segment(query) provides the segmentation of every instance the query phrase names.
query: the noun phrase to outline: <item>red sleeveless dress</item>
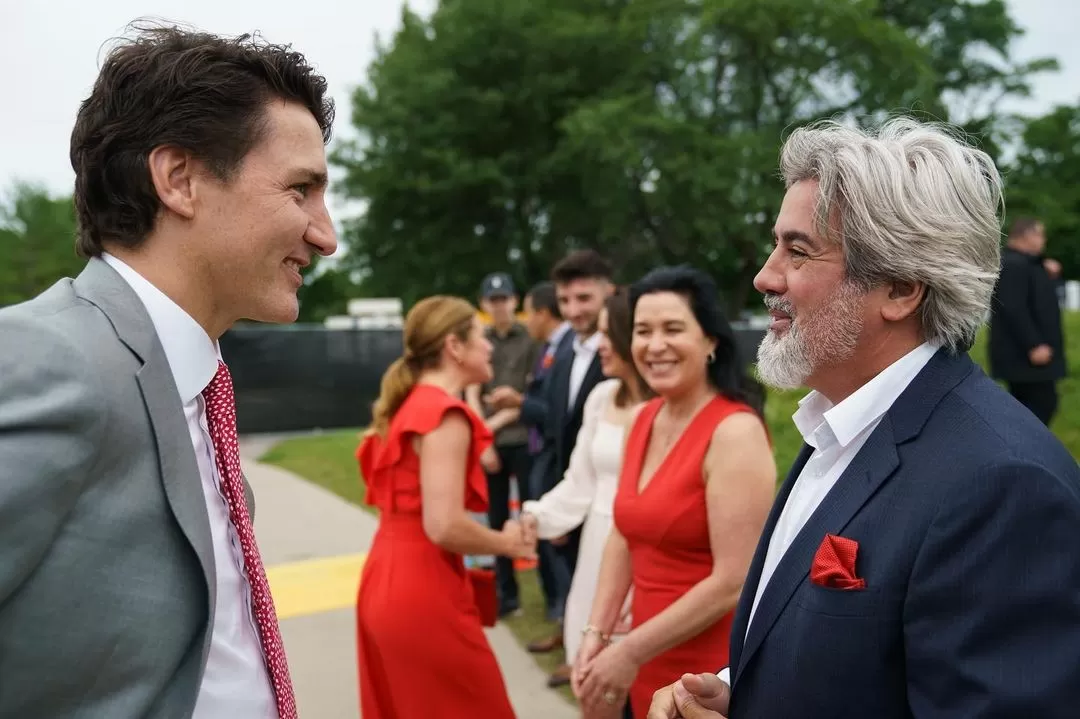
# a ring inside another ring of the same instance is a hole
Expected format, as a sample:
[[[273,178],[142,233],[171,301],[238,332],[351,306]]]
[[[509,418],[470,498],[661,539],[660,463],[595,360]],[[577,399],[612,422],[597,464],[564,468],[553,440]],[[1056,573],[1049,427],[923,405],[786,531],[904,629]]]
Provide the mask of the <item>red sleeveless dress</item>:
[[[714,430],[719,423],[734,412],[753,411],[749,406],[718,396],[701,409],[670,448],[643,491],[638,490],[644,458],[655,417],[663,405],[663,398],[654,398],[643,407],[629,433],[614,509],[614,523],[627,542],[631,557],[633,589],[632,629],[655,617],[713,571],[702,465]],[[646,716],[654,691],[679,679],[686,672],[717,671],[727,665],[733,610],[700,634],[644,663],[629,693],[634,717]]]
[[[471,512],[487,511],[487,483],[479,458],[492,441],[492,433],[465,403],[430,385],[416,385],[393,418],[385,438],[366,437],[356,452],[367,487],[367,502],[380,510],[380,525],[363,568],[356,610],[361,715],[366,719],[407,719],[428,717],[514,719],[514,714],[497,661],[486,639],[462,556],[442,549],[429,540],[422,527],[419,458],[412,446],[412,439],[436,429],[448,409],[462,409],[473,424],[463,504]]]

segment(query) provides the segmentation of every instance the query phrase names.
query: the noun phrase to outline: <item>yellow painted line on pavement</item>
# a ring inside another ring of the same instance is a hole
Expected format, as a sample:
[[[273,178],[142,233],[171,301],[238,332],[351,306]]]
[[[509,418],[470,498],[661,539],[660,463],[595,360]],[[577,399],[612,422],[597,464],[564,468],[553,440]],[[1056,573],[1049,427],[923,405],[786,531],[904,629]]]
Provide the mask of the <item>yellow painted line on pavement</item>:
[[[353,554],[288,563],[268,567],[266,571],[279,620],[354,607],[356,599],[365,554]]]

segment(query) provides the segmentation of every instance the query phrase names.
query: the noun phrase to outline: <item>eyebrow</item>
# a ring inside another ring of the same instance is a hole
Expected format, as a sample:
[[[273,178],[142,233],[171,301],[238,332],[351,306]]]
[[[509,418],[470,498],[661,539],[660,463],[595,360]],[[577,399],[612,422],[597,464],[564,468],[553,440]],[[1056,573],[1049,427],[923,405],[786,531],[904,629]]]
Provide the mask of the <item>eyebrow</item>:
[[[778,236],[774,227],[773,232],[773,236],[787,243],[802,242],[808,245],[813,249],[820,250],[821,248],[820,244],[813,239],[806,233],[796,230],[787,230]]]
[[[296,177],[299,178],[299,182],[310,184],[316,187],[322,188],[328,185],[328,172],[309,169],[303,169],[296,172]]]

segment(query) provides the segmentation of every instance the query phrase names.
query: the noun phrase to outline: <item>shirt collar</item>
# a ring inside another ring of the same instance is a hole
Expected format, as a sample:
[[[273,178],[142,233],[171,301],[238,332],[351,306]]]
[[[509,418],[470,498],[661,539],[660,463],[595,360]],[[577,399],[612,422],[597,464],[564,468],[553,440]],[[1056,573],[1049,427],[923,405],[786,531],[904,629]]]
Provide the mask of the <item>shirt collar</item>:
[[[548,345],[553,348],[557,347],[560,343],[562,339],[571,328],[569,322],[563,321],[552,333],[548,341]]]
[[[592,354],[597,351],[600,339],[600,332],[595,332],[585,340],[581,340],[580,335],[575,335],[573,345],[575,353],[582,354]]]
[[[186,405],[202,392],[216,374],[220,356],[220,347],[191,316],[165,294],[128,265],[114,256],[106,253],[101,257],[125,280],[142,302],[152,322],[167,359],[182,402]]]
[[[892,405],[940,348],[936,343],[926,342],[903,356],[838,404],[834,405],[822,394],[812,391],[799,402],[799,407],[792,419],[805,442],[819,450],[824,450],[836,444],[846,447],[857,437],[888,411]]]

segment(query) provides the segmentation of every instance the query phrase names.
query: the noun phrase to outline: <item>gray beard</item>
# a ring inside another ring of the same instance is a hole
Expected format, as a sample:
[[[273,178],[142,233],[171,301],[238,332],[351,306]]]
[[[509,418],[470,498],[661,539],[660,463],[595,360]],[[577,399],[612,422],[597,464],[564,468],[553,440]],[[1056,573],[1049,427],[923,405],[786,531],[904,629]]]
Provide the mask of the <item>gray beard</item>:
[[[782,390],[796,389],[804,386],[812,373],[817,369],[850,359],[856,350],[863,323],[859,310],[864,293],[848,282],[844,282],[824,306],[808,314],[796,316],[792,314],[790,305],[779,300],[767,300],[766,304],[791,314],[791,322],[786,333],[782,337],[769,330],[759,345],[757,355],[757,373],[760,380],[767,385]]]

